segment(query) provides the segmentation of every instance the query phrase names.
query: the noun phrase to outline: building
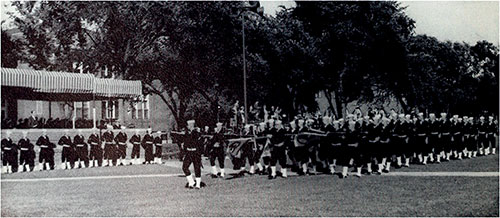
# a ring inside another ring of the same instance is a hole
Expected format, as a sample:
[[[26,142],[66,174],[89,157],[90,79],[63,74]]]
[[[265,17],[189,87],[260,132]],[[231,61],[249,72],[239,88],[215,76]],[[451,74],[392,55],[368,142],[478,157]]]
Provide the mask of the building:
[[[54,124],[47,128],[92,128],[107,123],[142,129],[150,127],[154,130],[169,130],[172,119],[170,112],[158,95],[142,95],[142,86],[140,81],[131,81],[108,78],[100,78],[92,74],[60,72],[40,71],[25,69],[19,69],[1,68],[2,78],[1,83],[2,87],[1,104],[2,129],[11,128],[22,128],[25,121],[33,114],[42,124]]]

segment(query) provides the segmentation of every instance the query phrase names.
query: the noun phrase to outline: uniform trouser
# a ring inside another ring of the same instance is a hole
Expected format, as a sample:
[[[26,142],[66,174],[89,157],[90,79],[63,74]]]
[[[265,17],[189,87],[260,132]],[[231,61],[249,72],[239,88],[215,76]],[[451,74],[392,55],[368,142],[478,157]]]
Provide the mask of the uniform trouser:
[[[158,158],[162,158],[162,146],[155,146],[155,150],[154,157]]]
[[[438,135],[433,135],[431,134],[428,139],[428,144],[426,152],[429,153],[433,152],[434,150],[434,153],[438,153],[441,152],[441,147],[438,145],[440,144]]]
[[[376,153],[375,151],[375,155],[378,162],[381,163],[383,158],[387,158],[391,155],[389,155],[389,150],[390,146],[388,141],[387,143],[384,139],[384,142],[379,142],[375,144],[377,151]]]
[[[465,147],[463,137],[462,135],[456,135],[458,136],[454,136],[453,139],[452,146],[452,150],[458,151],[462,151]]]
[[[13,150],[7,150],[3,152],[2,162],[4,166],[8,164],[9,165],[15,167],[13,166],[17,166],[18,162],[18,158],[17,157],[18,153]]]
[[[449,152],[452,150],[452,146],[451,135],[442,135],[440,140],[441,148],[442,146],[442,151]]]
[[[413,137],[409,137],[408,140],[408,142],[403,143],[403,153],[406,159],[407,158],[412,157],[415,151],[415,139]]]
[[[371,162],[372,156],[370,149],[372,145],[372,144],[366,141],[362,141],[359,146],[358,151],[354,158],[356,166],[359,167]]]
[[[61,155],[61,161],[62,163],[67,162],[72,162],[73,160],[73,149],[70,147],[63,147]]]
[[[145,153],[145,161],[153,161],[154,156],[153,153],[153,145],[149,144],[148,144],[144,147]]]
[[[308,150],[307,146],[303,146],[299,147],[296,147],[294,148],[295,152],[295,157],[296,161],[300,163],[301,164],[307,163],[308,161]]]
[[[218,147],[220,148],[216,148],[212,149],[212,150],[209,155],[210,163],[211,166],[215,166],[215,161],[217,160],[220,168],[224,168],[224,164],[225,158],[224,151],[222,147]]]
[[[88,160],[88,151],[87,146],[83,146],[79,147],[77,146],[75,149],[76,156],[75,161],[84,161],[86,164]]]
[[[341,146],[335,146],[331,145],[325,150],[328,152],[327,155],[327,160],[329,164],[333,164],[334,162],[334,160],[338,159],[339,155],[338,148]]]
[[[322,161],[327,161],[331,158],[329,158],[331,151],[331,145],[328,143],[321,143],[318,149],[318,158]]]
[[[339,147],[339,151],[341,154],[341,156],[338,161],[339,163],[339,165],[345,166],[349,166],[350,162],[350,160],[358,156],[359,150],[358,152],[358,147],[351,146],[347,145],[342,145],[344,146]]]
[[[114,162],[116,159],[116,154],[115,156],[116,152],[115,151],[116,149],[114,144],[105,144],[104,151],[104,159],[109,159],[107,160],[112,159]]]
[[[276,166],[276,165],[279,161],[280,166],[283,168],[287,167],[286,166],[286,150],[284,146],[278,147],[275,146],[271,151],[271,166]]]
[[[29,165],[31,169],[33,169],[35,164],[35,152],[33,151],[29,151],[29,150],[27,151],[21,151],[20,153],[20,157],[19,164],[22,165]]]
[[[138,158],[140,157],[140,145],[138,144],[133,144],[132,152],[131,155],[131,159]]]
[[[262,149],[257,149],[254,154],[254,157],[253,162],[256,163],[260,163],[260,160],[262,156],[263,152],[263,144],[262,146],[258,145],[258,148],[262,147]]]
[[[91,146],[90,154],[89,159],[92,160],[98,160],[99,164],[102,160],[102,148],[101,150],[100,146],[96,145],[95,146]]]
[[[201,177],[201,155],[197,152],[187,151],[183,160],[183,164],[182,168],[185,175],[187,176],[191,175],[189,168],[191,164],[191,162],[194,166],[195,177]]]
[[[241,163],[240,167],[244,167],[246,163],[247,159],[250,166],[254,165],[254,152],[252,148],[251,144],[247,144],[245,145],[244,145],[242,154]]]
[[[419,136],[417,135],[414,139],[414,150],[419,154],[427,154],[431,152],[427,149],[430,147],[426,144],[426,136]]]
[[[312,144],[308,146],[308,152],[307,150],[308,157],[311,162],[313,165],[317,165],[317,158],[318,144]]]
[[[485,144],[487,144],[488,146],[488,143],[491,148],[496,148],[496,144],[495,140],[496,140],[495,136],[492,134],[488,134],[487,141],[489,142]]]
[[[53,168],[54,166],[54,150],[52,149],[46,148],[42,148],[40,152],[39,159],[39,163],[43,163],[45,160],[45,163],[49,163],[50,167]]]
[[[392,142],[394,153],[396,156],[400,156],[404,155],[407,148],[406,137],[397,137],[393,144]]]
[[[117,157],[123,159],[127,158],[126,157],[126,150],[127,146],[126,144],[124,145],[118,145],[117,153]]]

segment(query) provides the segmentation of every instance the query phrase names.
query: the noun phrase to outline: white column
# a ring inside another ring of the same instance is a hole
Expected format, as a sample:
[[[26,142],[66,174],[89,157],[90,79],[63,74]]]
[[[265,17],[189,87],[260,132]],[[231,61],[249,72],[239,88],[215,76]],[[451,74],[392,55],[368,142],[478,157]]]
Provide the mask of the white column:
[[[74,106],[73,115],[72,121],[73,129],[75,129],[76,114],[76,105],[74,101],[73,104],[73,108]]]

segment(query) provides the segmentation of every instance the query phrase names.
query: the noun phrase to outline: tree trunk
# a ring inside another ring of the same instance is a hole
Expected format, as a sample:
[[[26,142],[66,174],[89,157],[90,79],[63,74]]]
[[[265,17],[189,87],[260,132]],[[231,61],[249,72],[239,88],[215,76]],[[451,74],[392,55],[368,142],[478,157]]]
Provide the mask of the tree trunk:
[[[332,102],[334,101],[334,100],[330,91],[328,90],[323,90],[324,93],[329,105],[330,110],[334,113],[335,117],[338,119],[340,116],[337,110],[337,108],[335,108]]]

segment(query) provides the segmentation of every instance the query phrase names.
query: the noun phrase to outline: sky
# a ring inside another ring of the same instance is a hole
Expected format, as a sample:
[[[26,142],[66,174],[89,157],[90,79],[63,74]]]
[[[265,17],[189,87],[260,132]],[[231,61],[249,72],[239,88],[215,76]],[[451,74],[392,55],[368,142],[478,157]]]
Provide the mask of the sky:
[[[415,33],[420,34],[425,34],[436,37],[438,39],[444,41],[448,40],[459,42],[466,42],[474,45],[477,41],[486,40],[498,46],[499,42],[499,1],[400,1],[402,7],[407,7],[405,11],[409,17],[416,21]],[[283,5],[287,7],[292,7],[296,5],[293,1],[260,1],[266,14],[274,15],[279,5]]]
[[[416,21],[415,33],[419,34],[426,34],[435,37],[440,40],[448,40],[473,44],[480,40],[486,40],[498,46],[499,44],[499,0],[495,1],[401,1],[401,5],[407,7],[405,11],[409,17]],[[291,1],[260,1],[265,13],[273,16],[279,8],[279,4],[287,7],[291,7],[295,6],[295,2]],[[12,10],[12,8],[3,6],[8,1],[0,0],[2,5],[1,17],[2,21],[6,19],[6,12]],[[5,28],[8,23],[1,26]]]

